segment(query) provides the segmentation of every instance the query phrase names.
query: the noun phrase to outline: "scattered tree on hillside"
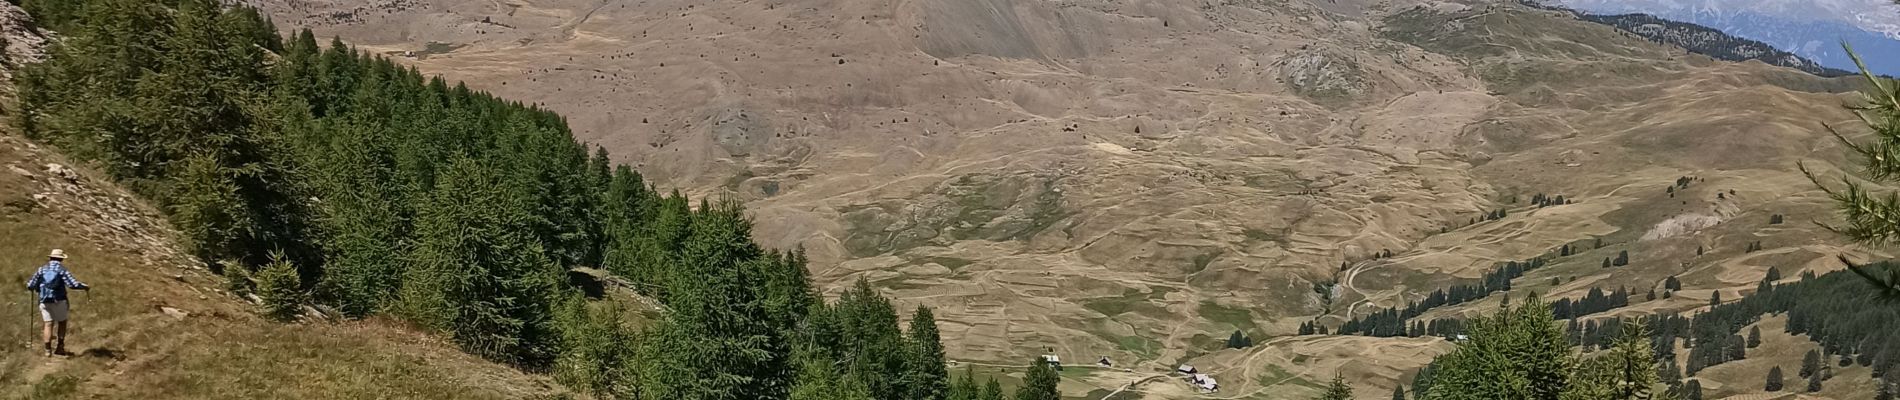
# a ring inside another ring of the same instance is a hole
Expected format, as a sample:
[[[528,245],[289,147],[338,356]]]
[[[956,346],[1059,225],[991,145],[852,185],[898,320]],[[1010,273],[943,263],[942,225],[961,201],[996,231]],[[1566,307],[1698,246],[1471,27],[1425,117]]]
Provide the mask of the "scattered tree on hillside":
[[[1758,326],[1752,326],[1749,331],[1747,338],[1747,348],[1758,348],[1761,344],[1761,334]]]
[[[1624,250],[1620,251],[1613,263],[1614,266],[1624,266],[1628,265],[1630,261],[1628,250]]]
[[[1783,381],[1782,370],[1778,365],[1770,369],[1767,375],[1764,390],[1771,392],[1781,391],[1783,388]]]
[[[1812,393],[1821,391],[1823,388],[1823,374],[1819,373],[1809,376],[1806,388],[1806,392]]]
[[[1799,372],[1800,377],[1805,378],[1817,374],[1821,367],[1820,355],[1818,350],[1811,350],[1803,357],[1802,366]]]
[[[1318,400],[1352,400],[1352,393],[1350,388],[1345,382],[1342,376],[1336,373],[1334,378],[1330,383],[1326,391],[1316,398]]]
[[[1408,400],[1406,393],[1402,384],[1400,385],[1395,385],[1394,390],[1392,396],[1392,400]]]
[[[1251,347],[1253,344],[1252,340],[1239,330],[1235,330],[1229,337],[1226,344],[1227,348],[1236,349]]]

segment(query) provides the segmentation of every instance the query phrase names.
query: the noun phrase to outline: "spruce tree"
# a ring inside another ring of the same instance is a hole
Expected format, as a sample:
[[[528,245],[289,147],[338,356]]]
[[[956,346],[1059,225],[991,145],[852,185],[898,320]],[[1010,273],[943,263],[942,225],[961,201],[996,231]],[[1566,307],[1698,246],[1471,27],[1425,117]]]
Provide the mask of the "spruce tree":
[[[796,379],[796,383],[791,387],[787,399],[794,400],[872,400],[871,395],[858,379],[842,376],[832,368],[832,361],[813,355],[800,355],[797,363],[800,367]]]
[[[255,274],[257,285],[256,294],[262,302],[264,316],[279,321],[292,321],[301,313],[305,299],[297,271],[282,252],[274,252],[270,263]]]
[[[552,331],[549,325],[550,296],[559,281],[557,269],[528,231],[527,199],[506,176],[466,158],[454,160],[441,177],[418,222],[418,243],[402,289],[403,313],[424,326],[445,331],[465,350],[494,360],[529,365],[545,362],[552,356]]]
[[[1352,392],[1349,386],[1345,382],[1342,376],[1335,374],[1335,376],[1328,386],[1327,390],[1318,397],[1317,400],[1352,400]]]
[[[1779,391],[1783,389],[1783,381],[1782,370],[1778,365],[1770,369],[1767,375],[1764,390],[1771,392]]]
[[[1761,335],[1759,326],[1752,326],[1749,331],[1747,338],[1747,348],[1758,348],[1761,344]]]
[[[946,397],[949,381],[943,350],[934,316],[929,308],[920,305],[913,314],[908,333],[912,354],[908,378],[906,383],[911,389],[909,400],[940,400]]]
[[[1232,349],[1236,349],[1248,347],[1248,341],[1246,336],[1240,331],[1236,329],[1227,340],[1226,347]]]
[[[1816,373],[1808,377],[1808,383],[1806,387],[1806,392],[1811,393],[1822,391],[1823,387],[1822,383],[1824,378],[1822,373]]]
[[[1005,396],[999,383],[992,377],[985,385],[976,400],[1004,400]]]
[[[1820,355],[1818,350],[1811,350],[1804,355],[1801,368],[1798,373],[1800,377],[1805,378],[1809,377],[1818,373],[1821,367]]]
[[[1426,399],[1467,399],[1512,398],[1547,400],[1557,399],[1568,385],[1571,363],[1568,347],[1559,328],[1553,322],[1551,309],[1533,297],[1516,307],[1508,307],[1495,314],[1469,322],[1470,340],[1460,343],[1457,349],[1435,360],[1436,368]]]
[[[1023,384],[1015,393],[1014,400],[1062,400],[1057,388],[1060,377],[1053,367],[1039,357],[1033,360],[1024,378]]]
[[[966,369],[954,382],[949,388],[946,398],[948,400],[976,400],[980,394],[981,388],[975,383],[973,366],[966,365]]]

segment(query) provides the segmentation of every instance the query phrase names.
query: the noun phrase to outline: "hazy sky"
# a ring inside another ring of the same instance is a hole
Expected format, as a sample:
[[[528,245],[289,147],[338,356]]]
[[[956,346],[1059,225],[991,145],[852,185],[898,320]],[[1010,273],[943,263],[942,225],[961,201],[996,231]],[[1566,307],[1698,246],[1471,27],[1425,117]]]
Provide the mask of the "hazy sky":
[[[1900,7],[1891,0],[1547,0],[1565,5],[1572,8],[1599,13],[1638,12],[1654,14],[1668,14],[1684,12],[1699,12],[1719,14],[1742,12],[1776,16],[1796,20],[1841,22],[1868,31],[1881,33],[1900,41]]]

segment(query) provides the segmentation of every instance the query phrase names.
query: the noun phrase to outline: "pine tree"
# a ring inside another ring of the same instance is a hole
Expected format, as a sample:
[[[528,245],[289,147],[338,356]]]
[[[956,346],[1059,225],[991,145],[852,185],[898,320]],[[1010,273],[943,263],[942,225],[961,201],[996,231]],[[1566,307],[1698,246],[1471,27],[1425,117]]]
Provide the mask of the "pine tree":
[[[272,262],[256,272],[257,294],[264,308],[263,313],[266,317],[279,321],[290,321],[296,319],[302,310],[305,300],[297,271],[282,252],[272,253]]]
[[[1816,373],[1808,377],[1808,383],[1806,388],[1806,392],[1811,393],[1818,392],[1823,389],[1822,383],[1824,378],[1822,373]]]
[[[1818,373],[1821,366],[1819,350],[1811,350],[1804,355],[1801,368],[1798,375],[1803,378],[1809,377]]]
[[[1052,366],[1040,358],[1036,358],[1032,362],[1024,378],[1023,386],[1019,387],[1014,396],[1014,400],[1061,400],[1060,394],[1057,390],[1057,386],[1060,380],[1059,376]]]
[[[1630,261],[1628,250],[1624,250],[1620,251],[1613,263],[1614,266],[1624,266],[1628,265]]]
[[[543,256],[542,248],[527,232],[526,199],[507,178],[471,159],[457,159],[444,172],[418,223],[418,243],[402,290],[403,314],[425,326],[447,332],[465,350],[494,360],[527,365],[545,362],[552,354],[551,328],[548,322],[549,299],[558,279],[554,263]]]
[[[638,362],[632,350],[636,339],[633,333],[621,325],[620,316],[623,311],[616,303],[607,302],[597,307],[591,307],[580,293],[574,293],[561,301],[555,312],[555,323],[559,330],[562,344],[560,352],[555,361],[553,373],[557,380],[571,388],[599,397],[636,398],[632,387],[634,367]]]
[[[946,398],[948,400],[977,400],[981,389],[975,382],[973,366],[966,365],[966,370],[955,381],[949,388]]]
[[[1607,399],[1634,400],[1645,400],[1654,398],[1654,388],[1658,382],[1656,363],[1647,325],[1640,321],[1622,325],[1608,353],[1579,362],[1561,396],[1565,400]]]
[[[1771,368],[1767,375],[1764,390],[1771,392],[1779,391],[1783,389],[1783,379],[1781,367],[1777,366]]]
[[[1393,400],[1406,400],[1408,399],[1403,385],[1395,385],[1392,397]]]
[[[934,316],[928,307],[919,306],[914,313],[907,333],[912,350],[909,376],[906,383],[911,389],[909,400],[940,400],[945,398],[948,391],[948,372],[945,365],[944,352],[940,339]]]
[[[788,400],[872,400],[870,393],[862,384],[860,380],[845,376],[840,376],[838,372],[832,368],[832,361],[813,355],[800,355],[800,368],[796,377],[796,383],[790,388]]]
[[[1850,107],[1878,137],[1870,143],[1856,143],[1828,126],[1829,131],[1859,159],[1869,178],[1876,182],[1890,182],[1900,174],[1900,166],[1888,161],[1893,142],[1900,141],[1900,123],[1893,123],[1900,115],[1900,83],[1890,78],[1877,76],[1868,69],[1851,47],[1844,44],[1849,55],[1856,63],[1870,87],[1863,95],[1863,104]],[[1834,201],[1846,224],[1830,228],[1860,243],[1875,244],[1890,244],[1900,239],[1900,226],[1887,222],[1900,219],[1900,212],[1889,199],[1892,195],[1880,193],[1852,180],[1840,178],[1840,187],[1831,187],[1803,164],[1797,164],[1810,180]],[[1890,297],[1900,297],[1900,270],[1890,270],[1889,276],[1881,277],[1863,266],[1857,265],[1842,258],[1849,270],[1858,275]]]
[[[977,398],[977,400],[1004,400],[1005,398],[1000,385],[996,380],[992,378],[987,382],[982,391]]]
[[[1683,385],[1681,398],[1685,400],[1703,400],[1703,394],[1699,380],[1691,379]]]
[[[1226,343],[1226,347],[1232,349],[1236,349],[1248,347],[1249,343],[1247,338],[1241,331],[1237,330],[1231,334]]]
[[[1335,374],[1334,378],[1329,385],[1326,391],[1319,396],[1316,400],[1352,400],[1352,392],[1349,386],[1344,381],[1342,376]]]
[[[1747,338],[1747,348],[1758,348],[1761,344],[1761,335],[1759,326],[1754,326],[1750,328]]]
[[[1460,343],[1458,349],[1435,360],[1436,368],[1429,390],[1423,396],[1427,399],[1486,399],[1490,398],[1557,399],[1568,385],[1571,362],[1568,347],[1559,328],[1553,323],[1551,310],[1547,305],[1533,298],[1516,307],[1506,308],[1493,315],[1469,322],[1470,340]]]

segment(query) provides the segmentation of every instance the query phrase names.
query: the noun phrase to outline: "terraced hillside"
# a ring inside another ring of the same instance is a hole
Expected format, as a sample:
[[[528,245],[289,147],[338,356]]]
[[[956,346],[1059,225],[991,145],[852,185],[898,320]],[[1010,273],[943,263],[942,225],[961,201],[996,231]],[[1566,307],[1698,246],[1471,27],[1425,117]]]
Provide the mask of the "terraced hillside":
[[[1591,287],[1647,289],[1677,275],[1685,288],[1669,299],[1636,300],[1611,314],[1693,312],[1716,290],[1732,295],[1754,286],[1769,265],[1788,273],[1840,269],[1833,256],[1886,257],[1884,250],[1851,247],[1808,222],[1831,219],[1825,197],[1794,169],[1797,162],[1836,175],[1844,153],[1820,128],[1854,120],[1841,106],[1856,83],[1763,64],[1720,62],[1510,1],[1235,1],[783,0],[708,2],[684,0],[376,0],[253,0],[286,28],[306,26],[508,98],[529,100],[569,115],[576,132],[663,183],[702,196],[728,192],[747,199],[765,245],[809,249],[816,281],[835,289],[866,277],[906,307],[919,303],[935,307],[951,359],[1011,365],[1032,354],[1054,353],[1075,361],[1105,355],[1134,371],[1090,373],[1065,382],[1066,393],[1171,398],[1195,395],[1183,382],[1145,377],[1192,362],[1227,383],[1218,399],[1313,393],[1337,371],[1352,379],[1361,397],[1381,396],[1450,345],[1441,340],[1294,336],[1305,322],[1336,328],[1350,319],[1422,299],[1435,290],[1475,282],[1501,263],[1551,255],[1551,264],[1516,279],[1511,292],[1423,313],[1432,318],[1487,311],[1507,296],[1582,297]],[[1223,350],[1224,339],[1238,329],[1257,339],[1253,348]],[[1628,264],[1604,269],[1599,262],[1625,252]],[[1531,200],[1562,195],[1567,202],[1540,207]]]

